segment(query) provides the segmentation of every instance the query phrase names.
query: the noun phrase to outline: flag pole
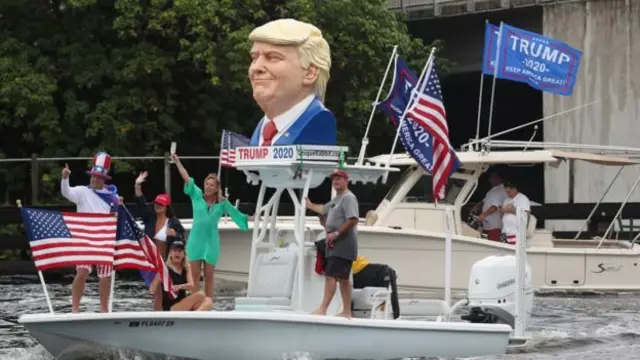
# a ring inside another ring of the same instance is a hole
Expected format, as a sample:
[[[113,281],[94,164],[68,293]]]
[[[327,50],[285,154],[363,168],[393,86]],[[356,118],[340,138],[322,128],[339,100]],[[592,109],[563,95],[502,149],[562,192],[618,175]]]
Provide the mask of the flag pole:
[[[220,146],[219,162],[217,172],[218,181],[221,177],[221,172],[222,168],[221,163],[221,156],[224,144],[224,139],[226,132],[226,130],[223,130],[222,132]]]
[[[477,120],[476,135],[475,140],[478,141],[479,139],[480,131],[481,113],[482,103],[483,97],[482,99],[483,94],[484,74],[483,70],[484,64],[481,63],[480,70],[480,88],[479,92],[478,109]],[[485,19],[485,30],[488,23],[488,19]],[[489,64],[491,64],[491,59],[489,59]],[[484,60],[484,55],[483,58]]]
[[[111,313],[113,309],[114,290],[115,286],[115,274],[116,276],[115,266],[112,266],[111,280],[109,297],[108,308],[108,312]]]
[[[116,273],[115,266],[115,248],[114,251],[114,260],[112,266],[111,277],[110,288],[108,306],[108,312],[111,313],[113,309],[113,303],[115,287],[115,277]],[[122,198],[120,201],[121,203],[118,204],[119,207],[122,206],[124,207]],[[173,153],[175,153],[175,149],[172,143],[172,147]],[[116,212],[116,215],[119,216],[119,212]],[[97,272],[97,268],[96,266],[96,270]]]
[[[499,59],[501,43],[501,39],[503,30],[503,23],[501,20],[500,28],[497,40],[496,47],[496,55],[494,68],[494,72],[492,82],[492,87],[490,105],[489,119],[488,132],[488,137],[491,136],[493,112],[494,102],[495,88],[497,75],[499,64]]]
[[[389,156],[386,166],[389,170],[391,161],[398,139],[401,127],[406,117],[408,111],[411,107],[414,99],[420,91],[417,87],[422,87],[422,82],[424,78],[428,68],[432,62],[434,55],[435,51],[435,47],[433,47],[427,60],[424,66],[420,76],[416,84],[416,86],[412,92],[409,100],[398,123],[396,133]],[[383,175],[382,184],[386,183],[388,176],[388,171]]]
[[[394,45],[385,73],[379,87],[375,101],[374,101],[364,136],[362,140],[362,143],[357,163],[358,165],[362,165],[368,144],[369,140],[368,135],[373,118],[375,114],[376,106],[377,106],[385,83],[392,64],[397,53],[398,46]]]
[[[44,279],[43,275],[41,270],[38,270],[38,275],[42,286],[46,301],[48,307],[51,314],[54,314],[53,306],[52,305]],[[22,209],[21,199],[17,199],[19,200],[16,200],[16,204],[19,209]]]

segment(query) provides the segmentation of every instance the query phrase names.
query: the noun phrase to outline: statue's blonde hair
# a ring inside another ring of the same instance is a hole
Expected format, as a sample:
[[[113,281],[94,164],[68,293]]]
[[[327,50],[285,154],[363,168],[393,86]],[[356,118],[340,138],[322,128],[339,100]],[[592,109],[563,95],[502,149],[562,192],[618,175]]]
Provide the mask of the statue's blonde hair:
[[[321,101],[324,101],[328,81],[330,76],[331,60],[330,47],[326,40],[323,38],[322,33],[317,27],[311,24],[292,19],[279,19],[267,23],[255,29],[250,33],[249,38],[252,41],[256,41],[279,45],[283,45],[296,46],[298,50],[302,67],[307,70],[313,64],[318,70],[318,75],[314,87],[314,91]]]

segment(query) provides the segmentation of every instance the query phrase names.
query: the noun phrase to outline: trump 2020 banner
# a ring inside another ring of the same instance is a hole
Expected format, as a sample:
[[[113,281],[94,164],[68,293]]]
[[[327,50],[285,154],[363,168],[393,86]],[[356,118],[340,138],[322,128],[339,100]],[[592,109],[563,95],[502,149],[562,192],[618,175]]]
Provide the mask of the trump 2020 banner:
[[[415,88],[418,78],[417,74],[400,58],[396,56],[393,82],[392,89],[388,97],[384,100],[377,104],[377,107],[389,116],[396,127],[398,126],[405,109],[410,101],[412,90]],[[433,167],[433,152],[431,148],[432,139],[428,132],[407,115],[401,125],[399,137],[405,149],[416,161],[425,170],[431,172]]]
[[[500,39],[500,48],[498,52],[498,68],[496,76],[500,78],[529,84],[533,88],[562,95],[571,95],[575,84],[581,59],[582,52],[560,41],[538,34],[507,25],[503,23]],[[495,70],[496,49],[500,27],[486,23],[484,52],[482,68],[483,74],[493,75]]]

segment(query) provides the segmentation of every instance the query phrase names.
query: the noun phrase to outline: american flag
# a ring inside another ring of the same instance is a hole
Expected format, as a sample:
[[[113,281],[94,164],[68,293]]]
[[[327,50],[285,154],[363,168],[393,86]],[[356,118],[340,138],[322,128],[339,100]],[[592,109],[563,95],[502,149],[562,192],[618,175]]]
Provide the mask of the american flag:
[[[162,256],[152,240],[148,237],[135,221],[133,217],[123,205],[120,205],[118,212],[118,222],[116,243],[115,247],[114,270],[131,269],[137,269],[143,271],[151,271],[159,274],[162,282],[164,291],[170,294],[171,297],[175,298],[176,294],[171,291],[172,285],[172,281],[165,263]]]
[[[25,225],[26,233],[32,253],[32,258],[38,271],[56,268],[78,265],[103,265],[112,266],[114,259],[114,251],[116,243],[116,235],[117,221],[116,214],[105,214],[65,212],[28,208],[21,208],[21,214]]]
[[[223,137],[220,154],[220,163],[222,167],[233,167],[236,161],[236,148],[239,147],[249,146],[250,139],[241,134],[230,131],[224,130],[223,131],[222,139]]]
[[[417,88],[417,98],[407,112],[407,116],[414,120],[430,134],[433,140],[433,162],[432,166],[433,186],[433,193],[436,201],[444,198],[446,186],[449,178],[460,166],[459,160],[450,144],[446,113],[443,101],[442,92],[440,82],[435,69],[435,59],[433,59],[427,71],[425,78]]]

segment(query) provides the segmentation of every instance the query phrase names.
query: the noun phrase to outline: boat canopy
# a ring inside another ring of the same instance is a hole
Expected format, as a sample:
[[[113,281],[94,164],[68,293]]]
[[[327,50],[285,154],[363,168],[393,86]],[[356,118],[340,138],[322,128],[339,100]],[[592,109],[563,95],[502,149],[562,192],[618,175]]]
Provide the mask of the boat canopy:
[[[533,150],[529,151],[501,151],[481,152],[471,151],[455,152],[464,168],[477,168],[478,166],[496,164],[518,164],[549,163],[553,165],[557,165],[564,160],[580,160],[602,165],[615,165],[619,166],[630,165],[638,165],[640,162],[626,157],[602,155],[590,153],[578,152],[571,152],[555,150]],[[407,153],[398,153],[391,156],[391,166],[408,166],[415,165],[418,163]],[[368,159],[371,163],[382,165],[386,165],[389,160],[390,154],[383,154]]]

